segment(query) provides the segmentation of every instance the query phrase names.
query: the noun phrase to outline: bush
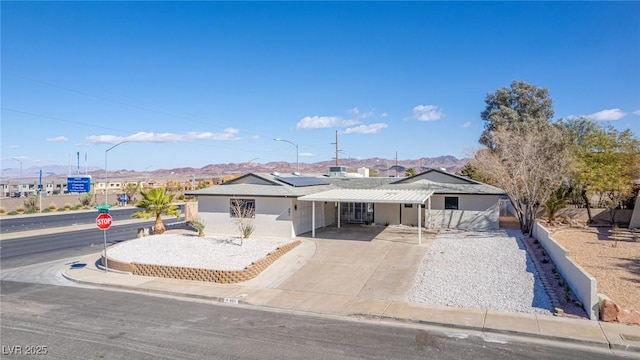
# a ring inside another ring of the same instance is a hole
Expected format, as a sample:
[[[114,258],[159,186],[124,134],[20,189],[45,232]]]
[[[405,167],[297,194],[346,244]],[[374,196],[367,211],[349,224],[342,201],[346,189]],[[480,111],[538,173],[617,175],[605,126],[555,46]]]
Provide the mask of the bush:
[[[56,205],[52,203],[52,205],[51,203],[48,207],[48,208],[50,211],[54,211],[58,208],[57,207]]]
[[[25,211],[24,207],[18,207],[16,210],[17,213],[24,213]]]
[[[5,214],[6,212],[6,210],[4,208],[0,207],[0,214]]]
[[[245,239],[249,238],[252,233],[253,233],[255,229],[253,225],[252,224],[248,224],[244,226],[242,230],[243,234],[243,238]]]
[[[42,212],[44,213],[48,213],[52,211],[53,210],[51,210],[48,208],[44,208]]]
[[[19,213],[16,211],[12,211],[7,214],[9,215],[16,215]]]
[[[206,222],[202,219],[198,217],[197,219],[191,221],[189,225],[191,227],[197,231],[198,231],[198,236],[203,236],[205,235],[204,231],[206,224]]]
[[[67,210],[68,210],[72,208],[72,205],[68,203],[65,203],[63,206],[64,209]]]

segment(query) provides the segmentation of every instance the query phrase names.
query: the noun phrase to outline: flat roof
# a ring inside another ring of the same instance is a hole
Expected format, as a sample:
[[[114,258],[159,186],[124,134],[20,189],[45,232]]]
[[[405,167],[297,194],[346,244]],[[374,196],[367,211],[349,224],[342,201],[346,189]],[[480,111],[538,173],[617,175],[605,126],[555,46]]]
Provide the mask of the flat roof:
[[[393,189],[333,189],[299,197],[298,200],[303,201],[320,201],[343,202],[385,203],[401,203],[422,204],[433,195],[434,191],[425,190]]]

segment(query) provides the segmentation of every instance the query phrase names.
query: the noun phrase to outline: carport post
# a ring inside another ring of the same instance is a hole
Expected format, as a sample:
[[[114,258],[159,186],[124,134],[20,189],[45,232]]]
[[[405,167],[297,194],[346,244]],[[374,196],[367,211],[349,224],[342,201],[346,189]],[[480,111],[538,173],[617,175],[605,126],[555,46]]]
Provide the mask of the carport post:
[[[422,204],[419,203],[417,207],[418,207],[418,245],[421,245],[422,225],[421,224],[421,210]]]
[[[431,229],[431,225],[432,221],[431,216],[431,197],[429,197],[428,200],[428,229]]]
[[[316,229],[315,222],[315,201],[312,201],[312,238],[315,238],[315,227]]]
[[[337,206],[338,215],[337,217],[338,221],[337,228],[340,228],[340,212],[341,214],[340,207],[340,201],[338,201]]]

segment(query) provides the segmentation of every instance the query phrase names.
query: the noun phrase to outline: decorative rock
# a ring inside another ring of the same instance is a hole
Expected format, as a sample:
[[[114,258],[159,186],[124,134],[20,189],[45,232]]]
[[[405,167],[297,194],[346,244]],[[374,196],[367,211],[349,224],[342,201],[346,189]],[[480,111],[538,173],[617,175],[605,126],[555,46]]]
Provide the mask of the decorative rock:
[[[622,309],[618,315],[617,316],[617,321],[621,323],[640,325],[640,312],[633,310]]]
[[[621,311],[620,307],[613,301],[608,299],[604,299],[601,304],[601,308],[600,315],[602,321],[608,322],[617,321],[618,316]]]

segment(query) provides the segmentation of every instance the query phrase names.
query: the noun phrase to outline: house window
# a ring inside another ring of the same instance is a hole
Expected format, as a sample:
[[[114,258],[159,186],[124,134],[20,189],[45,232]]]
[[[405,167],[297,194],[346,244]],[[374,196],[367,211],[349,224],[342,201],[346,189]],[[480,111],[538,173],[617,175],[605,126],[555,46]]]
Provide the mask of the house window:
[[[230,216],[233,217],[251,218],[255,218],[255,199],[230,199]]]
[[[458,209],[458,197],[445,197],[445,209],[456,210]]]
[[[406,204],[405,202],[404,207],[407,208],[412,208],[413,206],[413,204]]]

